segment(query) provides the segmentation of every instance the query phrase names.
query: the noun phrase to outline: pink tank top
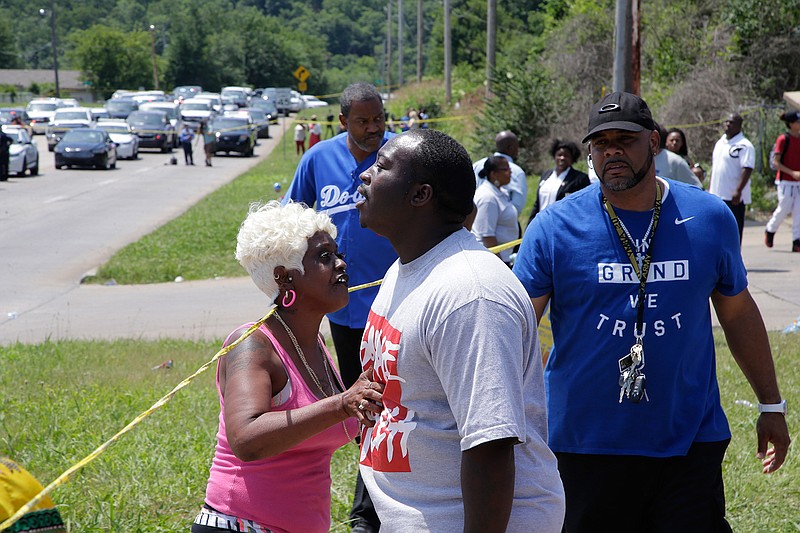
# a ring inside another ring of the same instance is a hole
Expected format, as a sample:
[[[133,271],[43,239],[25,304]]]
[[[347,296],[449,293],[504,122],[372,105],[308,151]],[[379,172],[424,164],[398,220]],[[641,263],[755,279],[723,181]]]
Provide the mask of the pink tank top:
[[[220,391],[218,366],[216,380],[220,401],[219,427],[215,454],[210,470],[205,502],[219,512],[254,521],[276,532],[310,532],[328,533],[330,526],[330,461],[334,452],[349,441],[342,424],[335,425],[276,456],[250,462],[242,462],[232,453],[227,439],[224,417],[224,399]],[[308,387],[284,348],[278,343],[266,326],[262,325],[259,330],[269,339],[283,363],[291,383],[291,394],[286,402],[272,409],[275,411],[286,411],[314,403],[319,400]],[[357,419],[351,418],[346,421],[348,435],[355,436],[358,430]],[[335,372],[330,355],[325,348],[325,355]],[[335,377],[341,381],[337,371]]]

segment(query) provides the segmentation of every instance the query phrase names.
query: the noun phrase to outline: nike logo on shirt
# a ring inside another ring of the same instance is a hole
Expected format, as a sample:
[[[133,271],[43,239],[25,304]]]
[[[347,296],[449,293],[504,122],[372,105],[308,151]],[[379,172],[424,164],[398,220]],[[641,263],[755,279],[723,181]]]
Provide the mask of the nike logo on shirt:
[[[692,216],[684,219],[678,219],[676,216],[675,222],[674,220],[675,225],[680,225],[693,219],[696,216]]]

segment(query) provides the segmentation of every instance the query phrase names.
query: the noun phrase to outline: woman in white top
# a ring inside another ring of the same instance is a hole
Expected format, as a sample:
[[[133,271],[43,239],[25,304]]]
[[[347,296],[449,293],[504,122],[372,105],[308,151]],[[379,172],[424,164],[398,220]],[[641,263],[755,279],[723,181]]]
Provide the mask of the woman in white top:
[[[572,164],[582,155],[580,149],[575,142],[556,139],[552,143],[550,151],[555,163],[555,167],[541,174],[535,203],[528,224],[532,221],[538,213],[550,205],[570,194],[590,185],[589,175],[572,168]]]
[[[502,156],[492,156],[487,159],[478,176],[484,180],[476,190],[474,201],[476,208],[476,216],[470,229],[480,243],[489,248],[515,240],[519,237],[518,214],[508,195],[500,188],[511,181],[511,170],[508,160]],[[499,252],[499,257],[510,266],[510,257],[512,253],[512,248]]]

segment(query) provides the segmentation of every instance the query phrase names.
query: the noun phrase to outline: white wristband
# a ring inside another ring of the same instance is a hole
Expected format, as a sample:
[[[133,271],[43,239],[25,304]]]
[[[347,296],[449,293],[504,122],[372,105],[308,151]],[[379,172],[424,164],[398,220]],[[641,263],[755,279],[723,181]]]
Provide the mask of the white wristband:
[[[786,415],[788,411],[787,406],[787,402],[784,398],[780,403],[774,404],[766,404],[758,403],[758,409],[759,413],[780,413]]]

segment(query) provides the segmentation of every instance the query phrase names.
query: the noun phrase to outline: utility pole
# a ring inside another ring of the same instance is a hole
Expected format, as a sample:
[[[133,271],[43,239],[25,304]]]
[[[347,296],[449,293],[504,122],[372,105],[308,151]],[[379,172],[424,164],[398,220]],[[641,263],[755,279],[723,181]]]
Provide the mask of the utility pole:
[[[635,94],[639,94],[640,88],[640,0],[616,0],[615,23],[615,37],[613,75],[613,90],[629,92]]]
[[[422,0],[418,0],[417,11],[417,83],[422,83],[422,74],[423,30],[423,4]]]
[[[392,39],[391,33],[392,1],[389,0],[388,5],[387,28],[387,33],[386,76],[386,87],[387,99],[390,99],[391,91],[391,75]]]
[[[450,0],[444,0],[444,60],[445,90],[445,100],[447,104],[451,104],[452,98],[451,69],[452,56],[451,45],[450,8]]]
[[[497,26],[496,22],[497,0],[487,0],[487,40],[486,63],[486,98],[492,96],[493,92],[493,77],[496,64],[496,43],[497,39],[496,34]]]
[[[155,26],[151,24],[149,27],[151,35],[151,52],[153,72],[153,78],[154,86],[155,90],[159,90],[158,74],[155,47]]]
[[[54,71],[55,93],[56,97],[60,99],[60,88],[58,68],[58,62],[56,30],[56,25],[55,4],[54,0],[50,0],[50,11],[51,43],[52,47]],[[44,9],[39,9],[39,15],[43,17],[47,15],[47,11]]]
[[[403,0],[398,0],[398,17],[397,15],[398,23],[398,86],[403,86],[403,69],[404,65],[403,42]]]

